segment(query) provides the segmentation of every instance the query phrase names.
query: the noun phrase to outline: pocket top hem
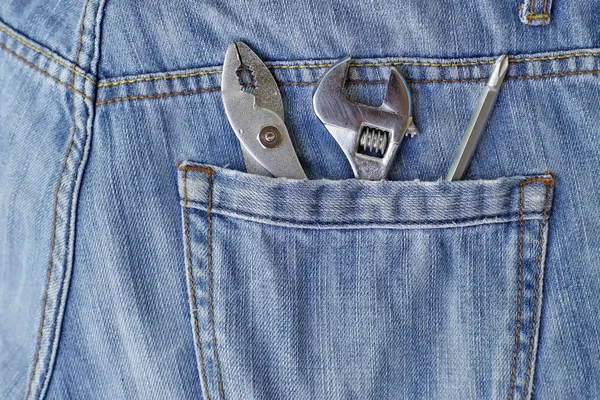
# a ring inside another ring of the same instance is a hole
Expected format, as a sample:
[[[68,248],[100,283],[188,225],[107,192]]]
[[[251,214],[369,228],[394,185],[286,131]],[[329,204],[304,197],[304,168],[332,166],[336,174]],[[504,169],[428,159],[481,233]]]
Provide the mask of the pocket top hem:
[[[186,162],[179,166],[179,191],[182,202],[185,196],[187,207],[206,210],[210,208],[213,213],[279,225],[306,225],[328,227],[358,226],[373,227],[458,226],[512,221],[520,218],[529,219],[541,218],[546,206],[546,189],[553,190],[555,175],[548,173],[530,176],[513,176],[490,180],[421,182],[417,181],[314,180],[304,181],[258,176],[228,169]]]

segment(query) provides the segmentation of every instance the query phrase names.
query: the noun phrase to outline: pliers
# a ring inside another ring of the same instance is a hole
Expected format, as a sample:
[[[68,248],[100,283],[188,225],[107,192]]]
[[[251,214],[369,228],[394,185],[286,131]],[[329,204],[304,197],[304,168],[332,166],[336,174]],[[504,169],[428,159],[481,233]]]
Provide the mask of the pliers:
[[[299,161],[284,122],[284,111],[282,99],[276,81],[266,66],[256,54],[244,42],[234,42],[228,46],[224,60],[221,85],[223,105],[230,124],[239,140],[247,172],[253,174],[278,177],[285,177],[293,179],[308,179]],[[239,72],[248,69],[252,78],[251,82],[247,84],[241,83]]]

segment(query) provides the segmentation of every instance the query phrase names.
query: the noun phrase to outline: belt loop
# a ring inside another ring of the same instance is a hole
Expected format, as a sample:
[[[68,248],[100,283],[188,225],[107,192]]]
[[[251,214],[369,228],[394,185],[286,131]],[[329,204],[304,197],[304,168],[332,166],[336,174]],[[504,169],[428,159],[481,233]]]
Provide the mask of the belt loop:
[[[526,24],[536,26],[544,26],[550,23],[550,13],[552,4],[552,0],[522,0],[522,2],[518,8],[520,20]]]

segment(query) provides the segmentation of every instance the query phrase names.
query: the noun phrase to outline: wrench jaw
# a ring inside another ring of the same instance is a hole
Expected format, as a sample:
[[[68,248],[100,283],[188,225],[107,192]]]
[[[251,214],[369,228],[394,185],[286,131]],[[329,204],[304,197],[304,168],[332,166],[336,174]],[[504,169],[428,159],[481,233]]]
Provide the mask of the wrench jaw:
[[[319,81],[313,95],[313,106],[316,114],[340,146],[349,162],[357,179],[380,180],[386,178],[401,142],[412,120],[412,109],[410,92],[407,83],[399,73],[392,67],[384,100],[380,107],[373,107],[352,102],[344,95],[344,86],[351,58],[345,58],[333,65]]]
[[[406,81],[395,68],[391,68],[390,77],[389,77],[384,100],[380,108],[399,115],[408,116],[412,116],[412,104],[410,91]]]

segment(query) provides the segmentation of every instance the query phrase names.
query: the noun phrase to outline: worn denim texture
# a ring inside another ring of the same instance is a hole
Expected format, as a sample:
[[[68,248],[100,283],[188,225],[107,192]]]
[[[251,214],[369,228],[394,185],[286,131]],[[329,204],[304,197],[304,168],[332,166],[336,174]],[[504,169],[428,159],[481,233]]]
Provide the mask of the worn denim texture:
[[[414,398],[572,399],[600,397],[600,229],[599,208],[600,117],[600,6],[593,1],[486,1],[476,2],[292,1],[228,2],[75,0],[22,2],[9,0],[0,3],[0,399],[168,398],[241,399],[385,399]],[[355,56],[348,92],[354,100],[379,105],[391,67],[396,67],[410,84],[417,135],[404,140],[387,182],[357,182],[343,154],[312,111],[311,97],[314,84],[336,58]],[[310,182],[245,175],[239,146],[223,112],[219,91],[220,65],[228,42],[243,39],[266,60],[281,88],[289,131]],[[508,76],[464,182],[442,182],[475,102],[498,54],[510,54]]]

